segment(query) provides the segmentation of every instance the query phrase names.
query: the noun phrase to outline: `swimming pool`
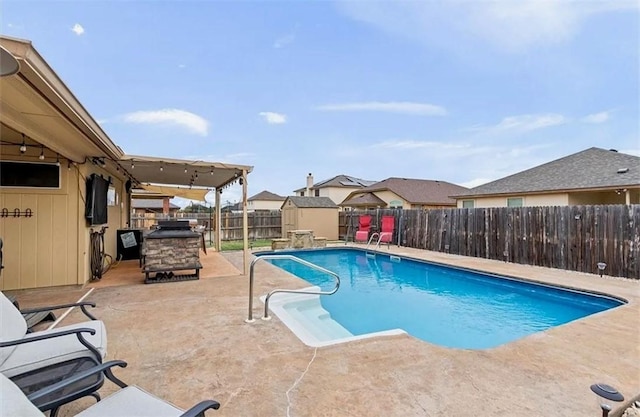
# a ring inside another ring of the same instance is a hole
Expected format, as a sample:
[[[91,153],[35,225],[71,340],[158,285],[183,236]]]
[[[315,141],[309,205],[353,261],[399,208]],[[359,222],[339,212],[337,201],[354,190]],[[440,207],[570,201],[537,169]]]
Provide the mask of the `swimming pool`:
[[[320,250],[278,251],[277,254],[290,254],[337,273],[341,279],[341,286],[336,294],[329,296],[278,294],[272,299],[270,307],[306,344],[318,346],[379,334],[391,334],[405,332],[425,341],[447,347],[474,349],[490,348],[621,305],[621,301],[611,297],[601,296],[436,264],[379,253],[373,256],[362,250],[351,248],[329,248]],[[324,290],[330,290],[335,285],[332,277],[290,260],[268,260],[273,264]]]

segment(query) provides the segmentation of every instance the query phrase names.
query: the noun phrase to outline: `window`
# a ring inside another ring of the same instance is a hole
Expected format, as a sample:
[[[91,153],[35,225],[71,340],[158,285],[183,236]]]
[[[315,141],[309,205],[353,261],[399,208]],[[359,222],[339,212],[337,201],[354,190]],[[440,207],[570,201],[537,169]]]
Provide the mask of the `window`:
[[[462,208],[474,208],[474,205],[475,201],[473,200],[463,200],[462,203]]]
[[[402,209],[403,207],[403,202],[400,200],[393,200],[389,202],[389,207],[393,209]]]
[[[301,191],[300,194],[300,196],[305,196],[305,192],[303,191]]]
[[[26,162],[0,161],[0,186],[7,187],[42,188],[60,188],[60,168],[58,164],[52,163],[36,163]]]
[[[523,198],[521,197],[515,197],[513,198],[507,198],[507,207],[522,207],[523,205]]]
[[[320,195],[320,190],[318,189],[317,188],[314,192],[315,197],[319,197]]]

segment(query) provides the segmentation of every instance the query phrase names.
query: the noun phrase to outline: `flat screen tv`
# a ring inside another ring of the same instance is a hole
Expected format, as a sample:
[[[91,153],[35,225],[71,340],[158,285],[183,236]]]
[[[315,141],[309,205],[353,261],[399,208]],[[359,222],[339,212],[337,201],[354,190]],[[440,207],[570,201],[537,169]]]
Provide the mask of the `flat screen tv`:
[[[96,174],[93,174],[87,178],[86,183],[85,217],[90,225],[99,225],[107,223],[107,197],[109,186],[109,181],[101,176]]]

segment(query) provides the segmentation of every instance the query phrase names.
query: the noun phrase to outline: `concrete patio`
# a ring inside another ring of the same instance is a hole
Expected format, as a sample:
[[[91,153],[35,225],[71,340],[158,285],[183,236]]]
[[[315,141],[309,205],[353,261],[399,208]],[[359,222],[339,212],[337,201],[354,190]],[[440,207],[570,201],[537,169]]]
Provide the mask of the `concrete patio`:
[[[94,314],[105,322],[109,336],[108,359],[124,359],[130,366],[115,371],[124,380],[184,408],[204,399],[215,399],[222,404],[220,410],[206,415],[233,416],[476,416],[598,416],[600,412],[595,396],[588,388],[593,382],[604,382],[615,386],[629,399],[640,392],[640,283],[636,281],[498,262],[402,248],[391,247],[390,252],[397,254],[609,294],[629,300],[628,304],[492,349],[475,351],[439,347],[405,335],[375,338],[315,349],[306,346],[277,319],[246,324],[249,280],[229,264],[241,269],[242,253],[210,254],[212,265],[219,259],[224,273],[203,276],[199,281],[145,285],[123,280],[108,286],[110,274],[117,274],[117,268],[107,274],[86,299],[98,303]],[[307,286],[303,281],[265,263],[256,266],[255,316],[260,317],[263,305],[257,298],[274,288],[295,288]],[[87,292],[88,288],[66,287],[16,293],[23,307],[74,301]],[[60,416],[69,416],[92,403],[90,398],[62,407]],[[77,310],[63,320],[64,324],[83,320]],[[116,388],[108,382],[101,391],[106,394]]]

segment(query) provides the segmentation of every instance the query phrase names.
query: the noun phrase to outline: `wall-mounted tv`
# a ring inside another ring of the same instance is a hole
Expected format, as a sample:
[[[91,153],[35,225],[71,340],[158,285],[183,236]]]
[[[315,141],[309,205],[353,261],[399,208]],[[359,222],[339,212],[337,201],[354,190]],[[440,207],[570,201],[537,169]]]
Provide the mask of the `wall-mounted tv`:
[[[101,176],[96,174],[92,174],[86,179],[86,185],[85,216],[89,225],[99,225],[108,223],[107,214],[107,197],[109,186],[109,181]]]

